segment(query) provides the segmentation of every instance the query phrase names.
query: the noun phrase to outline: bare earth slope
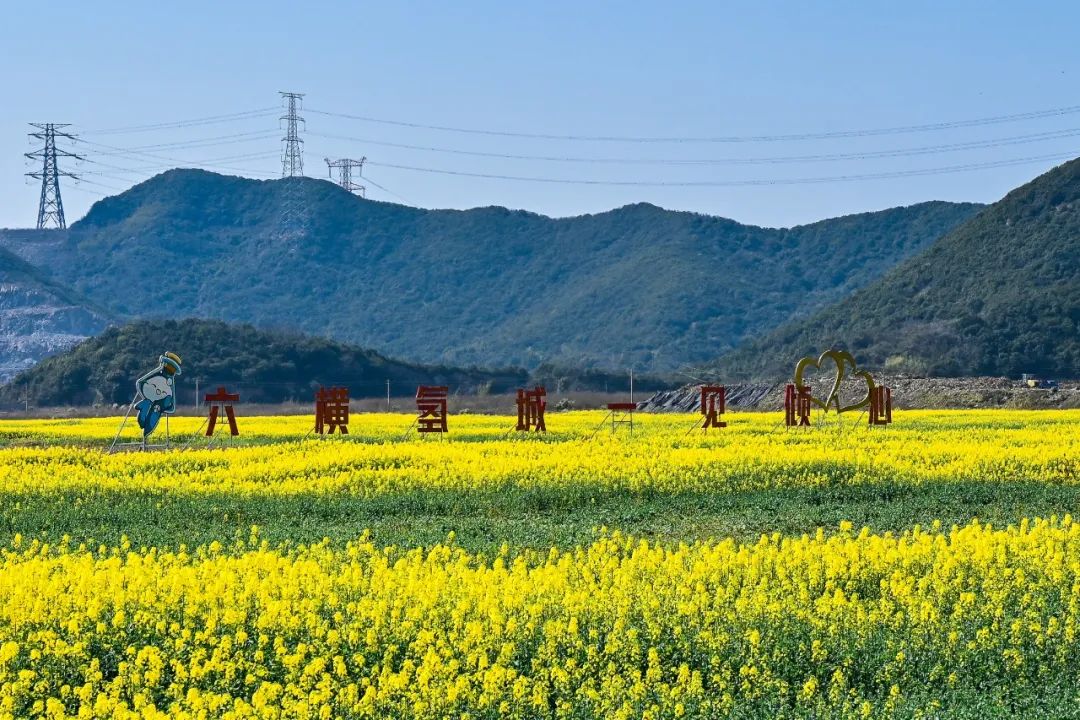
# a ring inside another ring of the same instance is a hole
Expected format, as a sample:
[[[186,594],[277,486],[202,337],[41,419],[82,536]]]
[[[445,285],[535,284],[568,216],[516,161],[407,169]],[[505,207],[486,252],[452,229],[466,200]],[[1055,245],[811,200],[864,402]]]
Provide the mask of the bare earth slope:
[[[884,381],[892,388],[895,407],[903,409],[943,409],[1008,408],[1025,409],[1080,408],[1080,382],[1063,382],[1055,389],[1031,388],[1019,381],[1001,377],[947,378],[892,377]],[[746,382],[727,385],[727,406],[734,410],[782,410],[785,382]],[[651,412],[698,412],[700,407],[699,386],[691,385],[676,390],[657,392],[638,406],[641,410]],[[849,394],[857,393],[859,389],[853,385],[844,389]]]
[[[109,323],[108,313],[71,290],[48,278],[38,269],[5,250],[0,249],[0,381],[5,381],[18,372],[32,366],[43,358],[69,348],[86,338],[103,330]],[[0,235],[18,233],[14,231],[0,230]]]

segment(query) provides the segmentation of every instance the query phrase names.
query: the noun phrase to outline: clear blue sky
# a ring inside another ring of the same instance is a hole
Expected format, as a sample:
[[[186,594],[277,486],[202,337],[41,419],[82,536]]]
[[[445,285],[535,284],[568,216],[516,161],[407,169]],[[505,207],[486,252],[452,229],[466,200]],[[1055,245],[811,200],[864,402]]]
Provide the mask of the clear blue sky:
[[[181,12],[172,3],[6,2],[0,32],[4,111],[0,116],[0,227],[33,225],[39,187],[25,182],[28,121],[70,122],[90,143],[74,147],[92,160],[79,167],[94,184],[63,185],[68,221],[75,221],[99,195],[144,179],[175,159],[241,169],[254,178],[280,174],[277,115],[149,132],[94,134],[95,130],[187,120],[276,106],[280,89],[307,93],[306,175],[326,177],[325,156],[368,156],[365,174],[395,195],[369,185],[369,197],[428,207],[510,206],[558,216],[595,212],[640,200],[774,227],[932,199],[990,201],[1061,161],[1053,159],[955,173],[808,184],[652,187],[545,183],[445,175],[386,167],[390,165],[553,179],[660,182],[737,182],[862,175],[1080,153],[1079,113],[937,132],[779,142],[681,143],[576,142],[455,133],[366,122],[318,114],[314,110],[437,125],[540,134],[606,136],[748,136],[870,129],[982,118],[1080,105],[1079,4],[979,2],[668,3],[566,2],[519,3],[187,2]],[[562,162],[484,157],[390,147],[379,142],[508,155],[674,161],[868,153],[1003,139],[1011,144],[897,157],[775,163],[702,165]],[[1054,132],[1050,137],[1017,144],[1017,137]]]

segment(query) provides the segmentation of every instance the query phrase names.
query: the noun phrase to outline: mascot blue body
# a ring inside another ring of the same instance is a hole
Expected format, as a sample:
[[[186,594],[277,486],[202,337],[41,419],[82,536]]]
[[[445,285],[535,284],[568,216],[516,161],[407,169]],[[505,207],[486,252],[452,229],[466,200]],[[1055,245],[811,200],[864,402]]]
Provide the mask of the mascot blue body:
[[[142,429],[144,438],[150,435],[156,428],[163,414],[171,414],[175,411],[174,378],[181,374],[180,358],[173,353],[167,352],[159,357],[158,367],[136,380],[137,397],[140,398],[136,403],[138,425]]]

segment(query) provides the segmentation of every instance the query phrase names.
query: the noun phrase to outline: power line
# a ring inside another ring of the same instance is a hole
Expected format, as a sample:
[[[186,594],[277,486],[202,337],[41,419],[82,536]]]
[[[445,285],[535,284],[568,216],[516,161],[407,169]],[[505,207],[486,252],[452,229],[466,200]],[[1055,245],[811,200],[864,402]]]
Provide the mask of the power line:
[[[250,142],[268,139],[278,134],[272,130],[261,130],[250,132],[172,142],[132,146],[126,149],[136,151],[143,150],[166,149],[197,148]]]
[[[869,151],[746,157],[688,158],[583,157],[571,155],[503,153],[384,141],[341,135],[312,133],[319,137],[415,151],[509,160],[588,164],[692,166],[727,165],[763,165],[899,158],[1004,147],[1080,136],[1080,127],[986,139]],[[308,109],[310,113],[376,123],[478,135],[557,140],[642,143],[741,143],[881,136],[985,126],[1080,113],[1080,105],[973,119],[903,126],[829,132],[776,135],[697,137],[654,137],[540,134],[422,124]],[[524,182],[576,185],[656,187],[725,187],[806,184],[923,176],[1001,167],[1073,156],[1073,152],[909,170],[772,179],[677,181],[653,180],[613,180],[475,172],[367,160],[369,165],[412,172]],[[102,169],[87,172],[98,177],[127,182],[122,176],[182,166],[266,176],[274,173],[221,164],[267,158],[277,153],[257,152],[187,162],[155,151],[176,151],[261,141],[273,136],[273,130],[256,130],[208,137],[123,147],[85,140],[97,155],[143,162],[134,168],[110,164],[94,158],[88,160]],[[299,114],[303,93],[281,92],[286,111],[280,117],[286,124],[281,150],[282,176],[288,179],[303,175],[303,141],[299,132],[305,121]],[[117,133],[186,128],[273,115],[272,107],[186,120],[99,130],[95,134]],[[282,198],[282,231],[295,237],[307,220],[299,182],[285,182]],[[353,182],[351,170],[363,168],[364,160],[327,160],[328,169],[340,168],[339,183],[354,191],[363,187]],[[408,203],[403,197],[365,176],[366,183]],[[69,152],[59,155],[85,159]],[[45,173],[30,173],[35,179]],[[53,180],[58,198],[58,180]],[[30,156],[39,158],[43,150]]]
[[[197,160],[183,161],[187,166],[206,167],[214,167],[218,163],[234,161],[241,161],[251,159],[266,159],[279,156],[277,151],[264,151],[266,152],[252,153]],[[140,173],[164,170],[174,168],[176,164],[158,165],[146,165],[135,167],[126,167],[103,162],[92,157],[85,157],[83,161],[108,169],[126,173]],[[92,170],[83,170],[81,175],[97,175],[104,174],[104,171]],[[252,170],[254,174],[260,172]]]
[[[185,120],[112,128],[84,131],[82,135],[99,135],[144,132],[165,129],[184,128],[188,127],[237,121],[270,116],[276,111],[277,107],[269,107],[235,113]]]
[[[220,158],[205,160],[196,160],[176,158],[167,158],[161,155],[130,150],[101,150],[94,147],[83,159],[84,161],[99,164],[105,164],[95,158],[105,158],[117,161],[142,161],[160,159],[164,162],[178,163],[182,166],[187,163],[194,162],[198,163],[215,162]],[[231,158],[264,157],[279,157],[279,151],[262,151],[258,152],[227,156]],[[204,148],[193,148],[200,150]]]
[[[973,119],[941,122],[925,124],[854,130],[788,134],[712,136],[694,137],[583,135],[567,135],[470,128],[428,124],[309,109],[310,113],[372,123],[438,131],[477,135],[549,140],[603,142],[649,143],[736,143],[798,141],[892,135],[975,127],[1068,115],[1080,113],[1080,105]]]
[[[604,186],[672,187],[727,187],[814,184],[923,176],[1011,166],[1041,161],[1076,157],[1080,151],[1067,152],[1005,160],[912,170],[875,173],[780,179],[714,181],[615,181],[584,179],[521,176],[448,170],[368,161],[369,165],[408,171],[467,177],[553,184]]]
[[[114,155],[134,157],[134,159],[145,158],[170,163],[168,167],[191,166],[212,169],[220,169],[270,176],[276,173],[263,172],[232,167],[221,166],[202,163],[189,163],[185,160],[147,152],[129,150],[116,146],[84,140],[83,143],[95,147],[116,151]],[[265,154],[269,156],[278,155],[274,152]],[[99,154],[110,154],[103,152]]]
[[[94,151],[99,154],[108,156],[109,155],[129,156],[142,157],[170,162],[184,162],[175,158],[171,158],[154,153],[148,153],[143,151],[127,149],[122,147],[93,141],[83,140],[83,143],[94,148],[100,148],[105,149]]]
[[[126,188],[121,188],[110,185],[85,178],[80,178],[79,181],[81,183],[89,183],[89,184],[119,192],[123,192]],[[117,179],[124,181],[122,178],[112,178]]]
[[[69,188],[70,190],[74,190],[79,192],[86,193],[102,198],[109,197],[108,193],[101,192],[90,188],[82,187],[78,185],[74,185]]]
[[[371,179],[369,176],[365,176],[365,182],[402,201],[402,202],[409,203],[410,201],[398,194]]]
[[[39,209],[36,228],[40,230],[46,228],[50,223],[60,229],[66,228],[66,224],[59,181],[60,176],[77,179],[78,175],[59,169],[58,157],[82,159],[79,155],[56,148],[56,137],[75,141],[75,136],[59,129],[70,126],[66,124],[42,123],[30,123],[38,131],[29,133],[29,137],[42,140],[44,144],[42,149],[24,155],[30,159],[41,159],[43,170],[25,173],[28,177],[40,179],[42,183],[39,204]]]
[[[739,165],[781,164],[895,158],[969,150],[993,148],[1080,136],[1080,127],[1001,138],[879,151],[738,158],[734,157],[694,159],[591,157],[514,154],[476,151],[390,142],[357,137],[311,132],[312,136],[363,143],[384,147],[487,158],[515,160],[589,164],[628,164],[651,165],[694,166],[730,164]]]

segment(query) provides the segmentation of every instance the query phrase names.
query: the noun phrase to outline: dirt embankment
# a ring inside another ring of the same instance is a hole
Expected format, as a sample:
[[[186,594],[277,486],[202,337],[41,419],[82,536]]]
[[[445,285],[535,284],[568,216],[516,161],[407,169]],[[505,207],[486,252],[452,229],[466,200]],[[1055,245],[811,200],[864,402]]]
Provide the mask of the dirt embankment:
[[[997,377],[959,378],[936,378],[894,377],[885,379],[883,383],[892,388],[894,404],[898,408],[913,409],[1015,408],[1030,409],[1080,408],[1080,382],[1061,382],[1056,389],[1032,388],[1020,381]],[[733,410],[782,410],[785,382],[738,383],[727,385],[727,407]],[[689,385],[682,388],[657,393],[639,405],[639,410],[653,412],[693,412],[699,409],[699,385]],[[854,398],[864,391],[858,382],[845,382],[841,391],[844,398]]]

